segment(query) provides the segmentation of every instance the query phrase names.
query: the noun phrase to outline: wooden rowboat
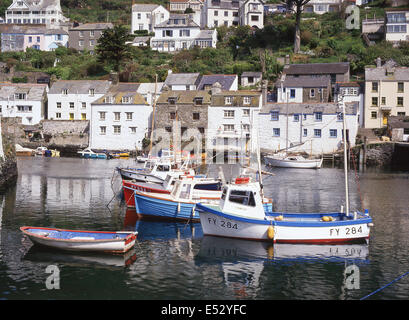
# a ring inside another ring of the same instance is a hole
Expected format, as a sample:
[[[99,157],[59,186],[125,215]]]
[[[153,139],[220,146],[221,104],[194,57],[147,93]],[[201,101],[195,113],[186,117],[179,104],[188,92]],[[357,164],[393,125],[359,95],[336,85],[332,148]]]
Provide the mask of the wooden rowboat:
[[[25,226],[20,228],[23,233],[28,236],[33,243],[45,246],[52,248],[70,251],[88,251],[99,252],[122,253],[126,252],[134,246],[136,239],[137,231],[118,231],[114,232],[106,231],[95,231],[73,230]]]

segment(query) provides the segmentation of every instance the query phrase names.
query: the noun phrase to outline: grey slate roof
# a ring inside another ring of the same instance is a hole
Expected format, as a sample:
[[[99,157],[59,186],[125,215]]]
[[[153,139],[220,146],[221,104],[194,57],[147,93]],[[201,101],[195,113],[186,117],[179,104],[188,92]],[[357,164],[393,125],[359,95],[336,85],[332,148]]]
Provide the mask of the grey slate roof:
[[[213,30],[201,30],[198,35],[195,39],[196,40],[202,40],[206,39],[207,40],[211,40],[213,38],[213,34],[215,31],[215,29],[211,29]]]
[[[217,9],[215,8],[222,9],[233,9],[238,10],[241,5],[242,5],[244,1],[242,0],[233,1],[239,3],[237,4],[239,5],[234,6],[232,0],[226,1],[221,0],[218,4],[215,2],[210,1],[209,4],[209,8],[212,8]]]
[[[11,33],[14,34],[62,34],[69,35],[67,34],[69,33],[62,29],[49,29],[44,25],[32,26],[34,25],[22,25],[6,24],[2,24],[4,25],[0,25],[0,33],[5,34]]]
[[[193,21],[194,20],[190,18],[188,14],[175,14],[171,13],[169,19],[155,26],[155,28],[159,28],[180,27],[195,27],[200,28],[200,26]],[[179,20],[177,24],[176,25],[175,20]],[[184,24],[183,22],[184,19]]]
[[[287,76],[283,82],[283,86],[286,87],[299,87],[303,88],[303,87],[307,88],[328,87],[331,83],[331,79],[329,75],[328,75],[317,76],[319,77],[303,76],[296,77],[292,76]],[[281,81],[277,81],[276,85],[281,87]]]
[[[385,81],[409,81],[409,67],[401,67],[396,64],[393,60],[390,60],[380,67],[369,67],[365,68],[365,81],[376,81],[380,80]]]
[[[237,77],[237,75],[224,75],[216,74],[214,75],[204,75],[202,76],[198,85],[197,90],[205,90],[205,86],[212,85],[217,82],[221,85],[222,90],[230,90],[231,87],[233,83]]]
[[[200,79],[199,80],[200,73],[172,73],[167,76],[167,77],[164,84],[168,86],[175,85],[192,85],[197,84]]]
[[[150,12],[160,6],[156,4],[135,4],[133,5],[132,6],[132,11],[135,12]]]
[[[4,83],[0,83],[0,99],[3,100],[8,100],[6,99],[14,100],[14,93],[26,93],[26,100],[33,101],[41,101],[46,91],[47,84],[27,84],[19,83],[21,84]]]
[[[49,91],[49,94],[61,94],[63,89],[68,89],[68,94],[88,94],[90,89],[94,89],[94,94],[105,94],[108,90],[111,84],[108,80],[59,80],[53,84]]]
[[[312,114],[315,112],[321,112],[324,114],[335,114],[342,111],[338,106],[337,103],[288,103],[288,114]],[[263,106],[259,113],[264,114],[269,113],[273,111],[277,111],[281,114],[286,114],[287,110],[287,103],[271,103]],[[359,102],[351,102],[349,103],[345,103],[346,111],[347,114],[356,114],[359,106]]]
[[[350,66],[349,62],[341,62],[339,63],[325,63],[303,64],[297,64],[285,65],[283,69],[283,74],[343,74],[349,71]]]
[[[113,24],[111,23],[87,23],[74,27],[70,28],[69,30],[75,31],[88,30],[104,30],[109,28],[113,28]]]

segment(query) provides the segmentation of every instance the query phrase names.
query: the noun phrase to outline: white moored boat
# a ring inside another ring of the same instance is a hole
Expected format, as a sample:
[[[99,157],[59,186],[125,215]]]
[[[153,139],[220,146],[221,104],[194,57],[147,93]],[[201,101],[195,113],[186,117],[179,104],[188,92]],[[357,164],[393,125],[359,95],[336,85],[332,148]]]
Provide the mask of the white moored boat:
[[[26,226],[19,229],[34,243],[56,249],[71,251],[85,251],[119,253],[123,253],[131,249],[135,244],[137,232],[125,231],[110,232],[108,231],[95,231],[73,230],[37,227],[30,227]]]
[[[279,155],[269,155],[264,157],[265,164],[268,166],[276,167],[295,168],[318,169],[322,167],[323,158],[315,159],[307,159],[302,156],[297,155],[293,156],[282,155],[278,154]]]
[[[260,240],[285,243],[332,243],[355,242],[369,239],[370,228],[372,221],[368,213],[355,212],[349,216],[342,212],[326,213],[292,213],[270,212],[265,209],[262,203],[260,184],[255,182],[246,184],[229,184],[224,188],[219,205],[197,204],[196,209],[199,214],[204,235],[211,235],[254,240]]]

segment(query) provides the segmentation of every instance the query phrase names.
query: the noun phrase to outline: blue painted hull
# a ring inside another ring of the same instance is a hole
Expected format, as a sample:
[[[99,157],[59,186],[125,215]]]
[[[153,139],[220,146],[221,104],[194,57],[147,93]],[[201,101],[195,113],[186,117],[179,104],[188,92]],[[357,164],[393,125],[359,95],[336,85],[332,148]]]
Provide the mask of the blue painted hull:
[[[147,217],[170,220],[190,220],[196,222],[200,222],[200,217],[198,212],[196,209],[196,204],[192,203],[182,203],[178,204],[178,202],[169,200],[160,199],[153,197],[143,195],[134,193],[135,201],[135,209],[137,214]],[[272,212],[272,203],[264,203],[264,209],[268,212]]]
[[[107,156],[102,154],[85,154],[84,153],[83,158],[90,159],[107,159]]]
[[[193,221],[198,222],[200,218],[198,213],[195,209],[196,204],[192,203],[179,203],[175,201],[167,200],[160,199],[146,196],[135,193],[135,208],[137,213],[143,216],[147,217],[170,220],[189,220]]]

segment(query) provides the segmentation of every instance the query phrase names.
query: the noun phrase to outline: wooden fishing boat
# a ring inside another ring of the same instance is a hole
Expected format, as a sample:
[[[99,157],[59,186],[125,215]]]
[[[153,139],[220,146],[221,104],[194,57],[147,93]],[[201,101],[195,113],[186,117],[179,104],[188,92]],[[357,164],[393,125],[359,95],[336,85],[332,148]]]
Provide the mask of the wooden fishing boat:
[[[20,228],[23,233],[28,236],[33,243],[56,249],[71,251],[84,251],[99,252],[122,253],[126,252],[134,246],[136,239],[137,232],[133,231],[119,231],[115,232],[103,231],[95,231],[73,230],[25,226]]]
[[[225,187],[219,204],[196,204],[196,210],[199,214],[204,235],[210,235],[255,240],[269,241],[280,243],[327,243],[362,242],[369,239],[370,228],[372,224],[372,220],[368,213],[355,212],[349,215],[342,212],[320,213],[288,213],[268,211],[263,207],[258,183],[238,184],[233,183]]]

